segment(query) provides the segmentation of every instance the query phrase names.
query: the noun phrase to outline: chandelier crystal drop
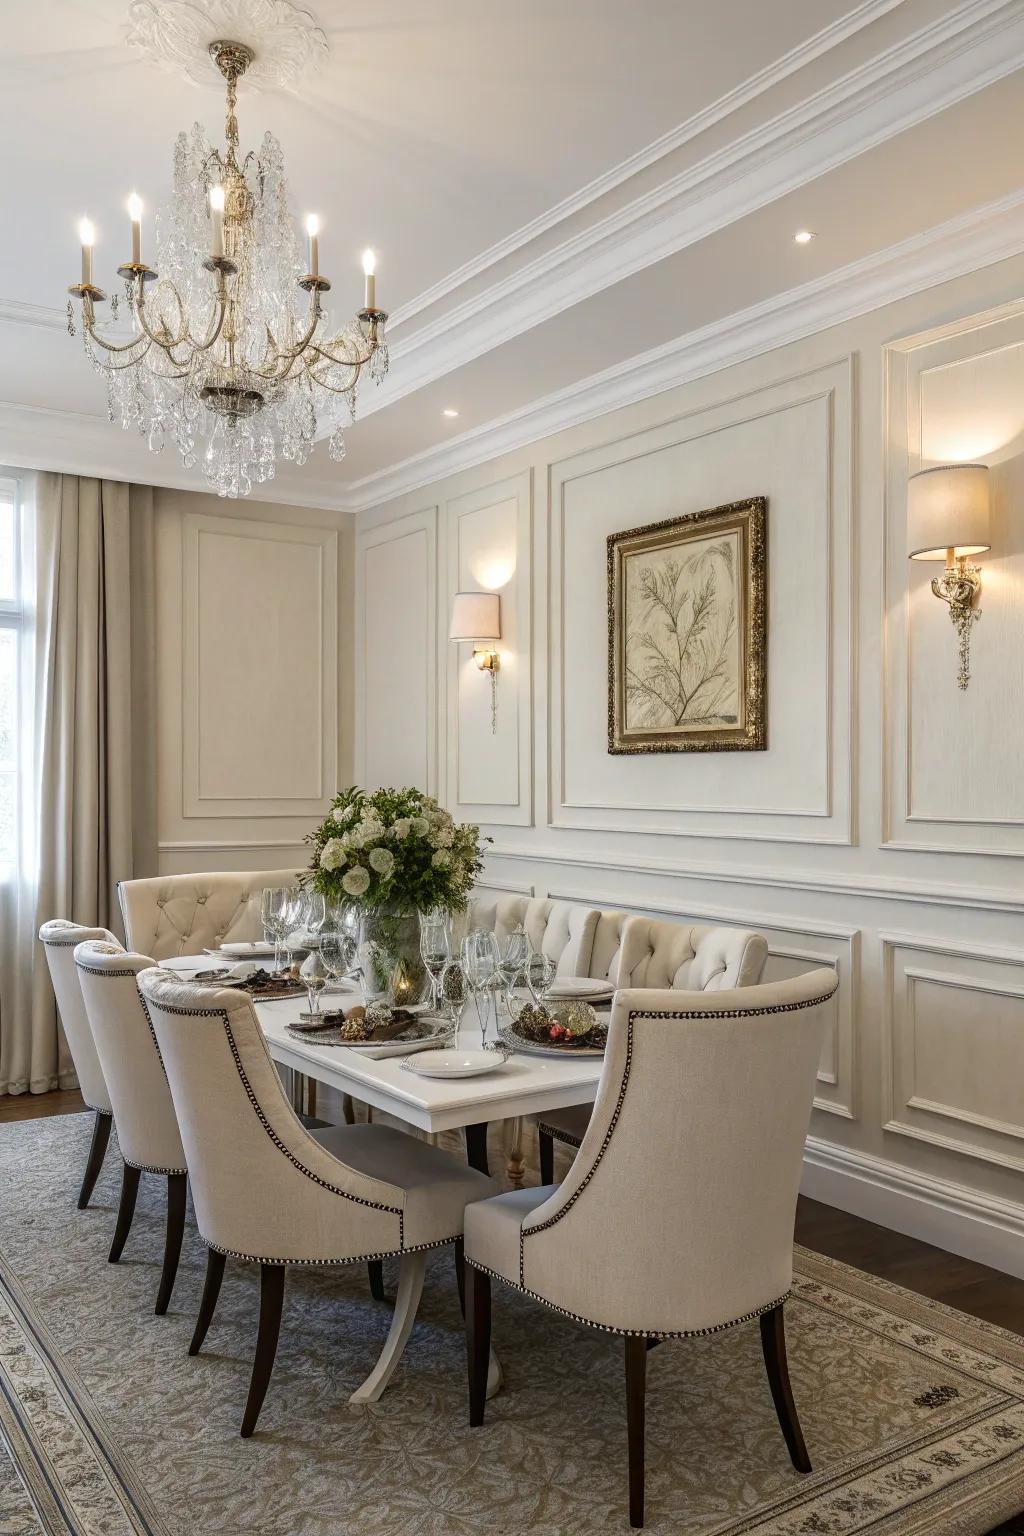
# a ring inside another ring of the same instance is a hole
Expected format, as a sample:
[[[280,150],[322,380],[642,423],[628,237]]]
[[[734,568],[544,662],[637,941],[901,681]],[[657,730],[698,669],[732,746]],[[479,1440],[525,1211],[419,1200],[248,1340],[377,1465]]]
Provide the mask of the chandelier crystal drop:
[[[273,478],[279,460],[304,464],[318,436],[329,434],[330,457],[340,461],[345,451],[342,420],[355,419],[357,385],[364,367],[378,385],[387,373],[386,313],[376,307],[373,256],[367,251],[365,305],[350,322],[335,330],[323,301],[331,285],[319,272],[319,229],[315,219],[308,220],[309,269],[303,272],[279,143],[267,132],[259,149],[240,158],[235,86],[254,56],[246,45],[218,40],[209,49],[228,86],[224,153],[212,147],[199,123],[176,139],[172,198],[156,217],[157,269],[142,261],[141,202],[131,195],[132,259],[118,268],[126,297],[127,331],[114,296],[109,320],[100,325],[96,309],[107,297],[92,281],[93,226],[82,220],[82,279],[68,291],[80,301],[85,351],[107,382],[109,419],[141,434],[155,453],[170,439],[189,470],[200,462],[209,483],[221,496],[244,496]],[[75,335],[74,309],[68,300],[68,330]]]

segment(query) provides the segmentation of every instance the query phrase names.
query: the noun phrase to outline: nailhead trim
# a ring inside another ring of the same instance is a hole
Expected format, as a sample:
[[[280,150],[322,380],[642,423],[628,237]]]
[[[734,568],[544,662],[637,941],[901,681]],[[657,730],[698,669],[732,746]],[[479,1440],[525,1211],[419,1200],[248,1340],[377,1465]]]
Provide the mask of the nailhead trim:
[[[80,961],[75,963],[79,970],[85,971],[95,976],[106,977],[124,977],[135,976],[136,972],[130,969],[122,970],[112,970],[104,968],[98,968],[87,965]]]
[[[785,1303],[793,1293],[789,1289],[780,1297],[740,1316],[722,1323],[699,1329],[658,1331],[619,1327],[595,1321],[560,1306],[522,1284],[518,1284],[499,1272],[478,1262],[466,1254],[465,1259],[467,1264],[566,1317],[599,1330],[621,1336],[663,1338],[688,1338],[710,1336],[753,1320]]]
[[[745,1009],[725,1010],[631,1010],[628,1016],[626,1054],[622,1078],[615,1107],[602,1143],[588,1172],[564,1205],[547,1221],[528,1229],[520,1227],[520,1286],[525,1289],[525,1241],[527,1237],[544,1231],[558,1223],[574,1205],[592,1179],[607,1150],[619,1119],[631,1071],[634,1029],[634,1020],[664,1018],[683,1019],[741,1018],[767,1016],[799,1011],[818,1006],[833,996],[838,986],[838,975],[835,983],[827,993],[797,1003],[777,1004]]]
[[[163,1011],[177,1016],[218,1018],[222,1021],[238,1074],[251,1104],[267,1135],[280,1152],[306,1177],[329,1192],[359,1205],[398,1216],[399,1222],[399,1248],[385,1251],[391,1253],[413,1251],[404,1247],[404,1210],[351,1194],[328,1183],[310,1170],[286,1147],[270,1124],[246,1075],[231,1028],[227,1012],[221,1009],[191,1009],[158,1002],[157,1006]],[[357,1261],[348,1259],[333,1261],[305,1260],[297,1259],[288,1262],[306,1263],[334,1262],[345,1263]],[[218,1250],[238,1257],[229,1250]]]
[[[336,1267],[391,1258],[400,1258],[406,1254],[439,1248],[461,1240],[464,1235],[460,1232],[449,1237],[398,1249],[391,1249],[345,1258],[317,1259],[291,1257],[282,1259],[245,1253],[223,1248],[203,1237],[208,1247],[224,1255],[240,1261],[308,1267]]]
[[[581,1139],[564,1130],[542,1122],[538,1122],[538,1131],[578,1150],[582,1144]]]
[[[164,1167],[135,1162],[127,1157],[122,1153],[122,1160],[129,1166],[142,1172],[164,1175],[181,1174],[187,1174],[188,1170],[184,1167]]]

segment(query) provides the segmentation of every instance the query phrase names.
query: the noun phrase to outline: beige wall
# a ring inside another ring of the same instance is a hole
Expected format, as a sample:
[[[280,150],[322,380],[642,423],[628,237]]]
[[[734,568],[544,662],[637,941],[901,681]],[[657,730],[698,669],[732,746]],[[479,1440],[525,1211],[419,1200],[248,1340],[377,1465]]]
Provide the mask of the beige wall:
[[[231,502],[181,491],[157,490],[157,542],[158,841],[160,871],[174,872],[205,868],[274,868],[306,863],[302,838],[322,816],[337,788],[352,779],[352,598],[353,530],[350,516],[251,502]]]
[[[842,980],[824,1046],[804,1184],[808,1192],[1024,1275],[1024,776],[1024,459],[1023,258],[999,265],[592,422],[359,516],[356,536],[355,773],[368,782],[422,782],[493,835],[486,880],[494,886],[760,928],[770,939],[772,976],[829,962]],[[606,751],[605,537],[608,532],[757,494],[769,498],[769,748],[767,753],[611,758]],[[973,633],[974,678],[966,696],[956,689],[955,635],[922,570],[905,559],[906,474],[938,458],[973,456],[996,464],[995,548],[984,564],[983,617]],[[446,637],[452,591],[468,585],[501,590],[504,632],[495,735],[486,680]]]

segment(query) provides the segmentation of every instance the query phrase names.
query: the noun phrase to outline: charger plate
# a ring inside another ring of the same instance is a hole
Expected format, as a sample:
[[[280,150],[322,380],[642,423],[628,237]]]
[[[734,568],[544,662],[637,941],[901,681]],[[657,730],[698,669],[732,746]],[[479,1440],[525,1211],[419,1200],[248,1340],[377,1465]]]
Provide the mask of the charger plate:
[[[554,1042],[544,1043],[528,1039],[520,1035],[506,1022],[501,1022],[498,1028],[499,1035],[504,1044],[512,1051],[548,1057],[603,1058],[605,1051],[605,1044],[598,1046],[564,1046]]]

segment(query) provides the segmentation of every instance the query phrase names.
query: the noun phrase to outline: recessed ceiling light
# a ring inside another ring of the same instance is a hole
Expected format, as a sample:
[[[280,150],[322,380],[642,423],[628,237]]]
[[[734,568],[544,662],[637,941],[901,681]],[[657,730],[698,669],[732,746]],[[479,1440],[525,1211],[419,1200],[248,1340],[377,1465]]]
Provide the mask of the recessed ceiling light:
[[[460,415],[458,409],[449,408],[445,408],[442,414],[447,418],[456,418]]]
[[[811,242],[815,237],[815,233],[808,230],[800,230],[794,235],[795,243],[805,245]]]

